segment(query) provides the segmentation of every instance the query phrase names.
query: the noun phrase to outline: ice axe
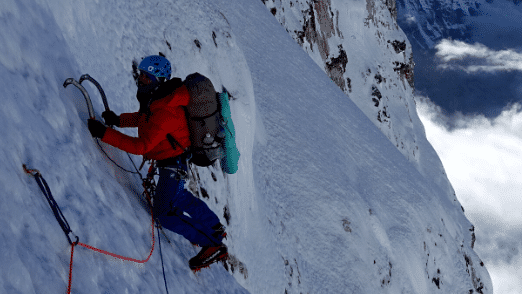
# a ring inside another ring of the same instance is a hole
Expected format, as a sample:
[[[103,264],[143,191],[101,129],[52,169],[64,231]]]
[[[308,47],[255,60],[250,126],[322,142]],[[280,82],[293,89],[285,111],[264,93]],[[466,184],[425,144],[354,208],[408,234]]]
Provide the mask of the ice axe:
[[[85,74],[80,77],[79,81],[80,85],[84,80],[87,80],[94,84],[100,93],[105,109],[105,111],[110,111],[105,93],[104,92],[104,91],[98,82],[88,74]]]
[[[104,91],[98,82],[88,74],[85,74],[80,77],[79,82],[75,80],[72,78],[68,78],[64,83],[64,88],[68,86],[70,84],[72,84],[78,88],[82,93],[86,100],[90,118],[94,119],[95,118],[91,100],[89,95],[85,88],[80,84],[85,80],[87,80],[94,84],[100,93],[102,100],[103,103],[106,111],[110,111],[105,93],[104,92]]]
[[[69,79],[66,79],[63,85],[65,89],[68,85],[70,85],[71,84],[77,87],[82,93],[86,101],[88,109],[89,115],[89,116],[91,119],[95,119],[95,117],[92,105],[91,100],[88,93],[84,87],[82,85],[72,78],[67,78]]]

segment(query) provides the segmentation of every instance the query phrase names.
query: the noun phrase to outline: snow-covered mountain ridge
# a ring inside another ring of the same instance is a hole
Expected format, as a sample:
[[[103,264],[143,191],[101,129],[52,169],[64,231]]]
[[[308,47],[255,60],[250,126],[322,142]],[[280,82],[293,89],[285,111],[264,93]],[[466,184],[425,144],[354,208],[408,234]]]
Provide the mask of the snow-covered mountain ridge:
[[[328,75],[365,113],[401,151],[405,156],[414,160],[418,147],[413,133],[409,131],[413,125],[402,126],[398,116],[410,116],[410,112],[415,112],[413,97],[394,97],[393,93],[402,92],[407,96],[413,85],[413,63],[410,46],[406,37],[398,27],[395,20],[396,16],[395,1],[384,2],[369,0],[365,3],[354,1],[283,1],[263,0],[266,6],[290,34]],[[373,52],[363,49],[375,46],[382,56],[372,56]],[[401,100],[401,107],[393,106]]]
[[[85,103],[76,88],[62,89],[63,80],[89,72],[105,89],[111,107],[117,114],[138,109],[130,69],[131,59],[162,51],[175,64],[174,75],[183,78],[195,70],[209,77],[218,89],[224,85],[232,94],[231,108],[241,155],[239,173],[225,177],[215,168],[196,169],[205,192],[199,194],[227,225],[232,270],[215,265],[195,276],[188,269],[187,260],[198,252],[187,240],[167,231],[171,244],[162,239],[166,280],[172,293],[491,293],[491,281],[474,250],[471,225],[438,176],[429,177],[440,162],[428,143],[416,138],[420,150],[413,159],[402,155],[388,140],[390,134],[415,137],[407,129],[423,130],[409,120],[417,113],[408,112],[403,94],[411,89],[408,81],[377,56],[394,56],[393,62],[410,58],[376,33],[368,35],[364,25],[366,5],[353,1],[354,18],[338,21],[360,25],[355,53],[343,46],[349,63],[356,63],[350,99],[292,39],[260,1],[221,0],[212,2],[195,0],[163,1],[14,1],[0,7],[0,22],[6,27],[0,34],[0,81],[3,102],[0,135],[4,140],[0,148],[1,225],[0,288],[5,293],[64,293],[68,282],[70,248],[35,182],[21,168],[23,163],[42,172],[72,229],[85,243],[138,259],[150,252],[150,216],[143,200],[139,178],[121,171],[105,157],[87,131]],[[159,252],[157,247],[149,262],[141,267],[108,259],[79,247],[76,251],[72,279],[73,293],[165,293]],[[374,83],[384,99],[392,94],[404,98],[380,103],[405,115],[393,116],[393,132],[380,131],[369,112],[379,113],[367,104]],[[125,167],[132,166],[125,154],[102,143],[109,156]],[[94,87],[88,86],[97,116],[104,110]],[[375,20],[385,16],[389,6],[375,4]],[[372,71],[363,78],[360,68]]]
[[[434,181],[445,190],[449,199],[458,203],[440,160],[427,140],[422,124],[417,114],[414,91],[414,64],[411,45],[405,34],[397,24],[397,13],[395,1],[339,1],[335,0],[321,1],[284,1],[262,0],[269,10],[293,38],[343,91],[389,139],[397,148],[426,178]]]

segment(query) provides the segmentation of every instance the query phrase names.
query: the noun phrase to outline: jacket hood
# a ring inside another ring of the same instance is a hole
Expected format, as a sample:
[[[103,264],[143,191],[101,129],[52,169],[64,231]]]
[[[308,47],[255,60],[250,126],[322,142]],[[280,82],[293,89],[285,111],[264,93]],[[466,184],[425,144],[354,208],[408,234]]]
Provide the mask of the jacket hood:
[[[179,106],[180,105],[175,97],[174,93],[180,88],[184,85],[180,78],[174,78],[162,84],[158,89],[152,96],[150,103],[150,111],[154,110],[167,108]]]
[[[144,94],[138,93],[137,96],[139,102],[140,100],[140,112],[146,112],[151,111],[154,109],[170,107],[177,106],[175,105],[170,105],[173,99],[172,95],[179,87],[183,86],[183,81],[179,78],[173,78],[163,83],[162,83],[154,93],[150,94]],[[144,97],[141,95],[146,95],[149,97]]]

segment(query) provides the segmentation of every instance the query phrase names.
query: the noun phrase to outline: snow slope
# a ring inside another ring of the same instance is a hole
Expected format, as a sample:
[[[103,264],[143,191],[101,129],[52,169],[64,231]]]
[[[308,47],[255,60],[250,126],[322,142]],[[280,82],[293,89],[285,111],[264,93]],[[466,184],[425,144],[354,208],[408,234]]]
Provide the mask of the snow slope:
[[[442,165],[426,137],[424,129],[415,109],[416,103],[414,93],[414,63],[411,45],[405,34],[397,24],[397,11],[395,1],[344,1],[339,0],[317,1],[308,0],[288,1],[263,0],[265,5],[290,35],[340,88],[366,115],[411,163],[415,165],[421,174],[439,184],[450,199],[456,201],[453,190]]]
[[[416,165],[412,164],[289,36],[260,1],[146,1],[130,3],[124,0],[107,2],[8,0],[0,9],[0,85],[2,92],[0,179],[1,202],[0,269],[0,290],[6,293],[54,293],[67,291],[70,248],[37,185],[21,168],[23,163],[42,172],[71,227],[83,243],[142,260],[151,249],[150,217],[142,196],[139,177],[123,172],[106,158],[88,132],[85,102],[77,89],[61,87],[66,78],[88,73],[104,87],[111,108],[117,113],[134,111],[138,108],[130,69],[131,59],[163,51],[175,66],[173,74],[183,78],[194,70],[207,75],[218,89],[223,85],[236,97],[230,103],[241,155],[239,173],[225,177],[216,168],[198,168],[200,183],[207,191],[205,199],[228,226],[232,272],[216,264],[196,276],[188,270],[187,260],[198,252],[188,241],[171,232],[167,232],[170,244],[161,236],[167,282],[171,293],[468,293],[492,293],[490,277],[472,248],[471,224],[437,181],[420,174]],[[149,262],[141,266],[108,258],[76,246],[72,279],[72,293],[164,293],[165,289],[157,244]],[[102,143],[103,149],[119,164],[132,170],[132,164],[125,154]],[[98,116],[104,108],[94,88],[88,85]],[[435,153],[426,152],[427,162],[441,163]],[[380,50],[369,42],[365,49],[378,56]],[[134,129],[124,131],[135,136]]]

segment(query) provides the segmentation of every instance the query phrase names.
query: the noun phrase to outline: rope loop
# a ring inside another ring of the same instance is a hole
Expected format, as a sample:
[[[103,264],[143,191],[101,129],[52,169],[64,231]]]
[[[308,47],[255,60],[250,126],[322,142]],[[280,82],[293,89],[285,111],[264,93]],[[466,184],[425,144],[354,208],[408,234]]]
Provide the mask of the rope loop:
[[[24,163],[23,166],[24,172],[35,177],[36,181],[46,198],[53,212],[55,217],[65,234],[71,246],[71,254],[68,287],[68,294],[71,290],[73,261],[74,247],[78,245],[91,250],[120,259],[137,263],[145,263],[149,260],[153,253],[155,245],[154,226],[155,228],[151,198],[148,192],[153,192],[154,184],[149,189],[153,191],[145,191],[148,200],[150,205],[151,223],[152,247],[146,259],[140,260],[116,254],[90,246],[90,245],[79,242],[79,237],[75,234],[73,232],[55,200],[47,183],[38,170],[34,169],[28,169]]]
[[[38,176],[42,175],[41,174],[37,169],[28,169],[26,165],[24,164],[23,163],[23,168],[26,173],[35,177]]]
[[[76,238],[76,241],[71,243],[71,245],[75,246],[79,244],[79,237],[73,234]]]

